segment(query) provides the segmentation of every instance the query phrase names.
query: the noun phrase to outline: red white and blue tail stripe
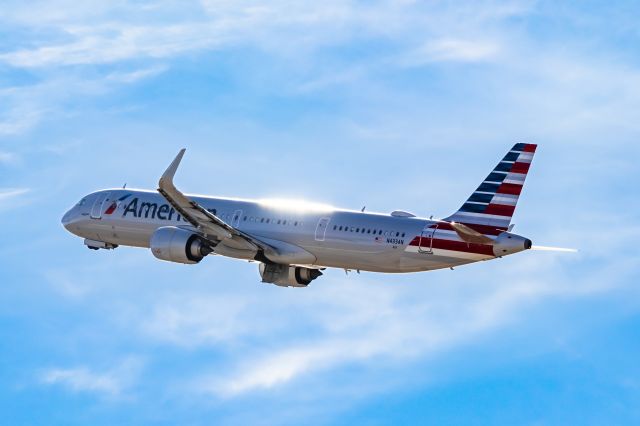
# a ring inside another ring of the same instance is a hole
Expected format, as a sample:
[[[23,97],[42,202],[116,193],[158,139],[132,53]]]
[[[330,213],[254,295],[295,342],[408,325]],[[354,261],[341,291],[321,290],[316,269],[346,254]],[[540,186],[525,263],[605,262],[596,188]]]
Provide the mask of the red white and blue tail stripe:
[[[518,143],[513,147],[458,211],[444,220],[466,224],[474,228],[489,227],[499,230],[506,230],[510,223],[526,177],[537,146],[533,144]]]

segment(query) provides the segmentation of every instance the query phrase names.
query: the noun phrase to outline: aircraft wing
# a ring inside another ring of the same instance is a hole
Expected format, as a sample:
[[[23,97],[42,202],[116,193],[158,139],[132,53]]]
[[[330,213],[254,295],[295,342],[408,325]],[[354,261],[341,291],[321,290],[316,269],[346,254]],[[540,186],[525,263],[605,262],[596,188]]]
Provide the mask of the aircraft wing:
[[[173,207],[179,213],[201,233],[209,239],[224,241],[225,245],[242,250],[256,250],[260,249],[272,251],[272,247],[234,228],[192,200],[176,188],[173,182],[173,178],[186,150],[182,149],[161,177],[159,181],[158,191]]]

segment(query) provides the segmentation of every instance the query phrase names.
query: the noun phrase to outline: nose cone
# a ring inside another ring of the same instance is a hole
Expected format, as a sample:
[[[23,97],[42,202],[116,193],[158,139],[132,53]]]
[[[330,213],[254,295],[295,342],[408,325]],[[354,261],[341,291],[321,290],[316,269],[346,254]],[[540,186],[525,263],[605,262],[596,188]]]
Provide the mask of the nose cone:
[[[70,232],[75,234],[76,227],[74,225],[74,217],[73,208],[65,213],[61,220],[61,222],[65,229]]]
[[[526,250],[531,248],[532,244],[531,240],[518,235],[506,232],[502,232],[496,239],[494,243],[493,250],[495,256],[504,256]]]

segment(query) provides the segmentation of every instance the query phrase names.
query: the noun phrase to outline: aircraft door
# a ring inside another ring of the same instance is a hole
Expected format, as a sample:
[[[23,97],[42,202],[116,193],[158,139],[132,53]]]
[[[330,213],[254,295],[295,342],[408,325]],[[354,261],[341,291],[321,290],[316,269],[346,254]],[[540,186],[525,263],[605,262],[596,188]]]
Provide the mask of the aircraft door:
[[[315,240],[318,241],[325,241],[326,233],[328,226],[329,223],[331,219],[328,217],[324,217],[319,219],[319,221],[316,228],[315,235]]]
[[[99,194],[94,203],[91,210],[90,217],[93,219],[101,219],[105,204],[109,200],[110,192],[109,192]]]
[[[241,210],[236,210],[233,215],[232,219],[231,226],[237,229],[238,228],[240,224],[243,211]]]
[[[434,228],[426,227],[422,230],[421,235],[420,242],[418,248],[418,252],[426,254],[433,254],[433,239],[438,227],[437,224]]]

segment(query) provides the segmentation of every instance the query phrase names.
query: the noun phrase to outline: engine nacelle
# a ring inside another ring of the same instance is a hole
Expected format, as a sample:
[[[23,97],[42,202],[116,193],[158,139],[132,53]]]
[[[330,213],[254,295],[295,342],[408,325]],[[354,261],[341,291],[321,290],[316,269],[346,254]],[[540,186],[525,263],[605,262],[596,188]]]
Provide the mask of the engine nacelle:
[[[306,268],[280,264],[268,264],[260,263],[259,268],[260,274],[264,283],[270,283],[284,287],[304,287],[308,286],[310,282],[322,275],[322,272],[316,269]]]
[[[168,226],[158,228],[153,234],[150,241],[150,248],[152,253],[156,258],[167,261],[186,264],[197,264],[207,255],[213,250],[206,244],[200,236],[192,232],[176,227]]]

